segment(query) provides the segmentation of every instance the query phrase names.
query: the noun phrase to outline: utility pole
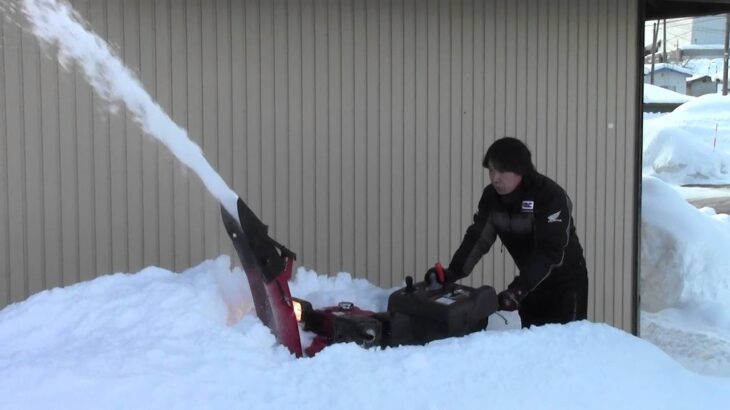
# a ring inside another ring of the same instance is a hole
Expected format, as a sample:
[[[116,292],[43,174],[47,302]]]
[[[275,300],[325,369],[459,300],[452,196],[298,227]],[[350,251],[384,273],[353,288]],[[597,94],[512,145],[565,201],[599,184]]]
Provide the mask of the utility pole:
[[[663,38],[662,45],[663,49],[662,56],[662,62],[665,63],[667,62],[666,45],[666,19],[664,19],[663,22]]]
[[[657,22],[653,22],[653,39],[651,53],[651,63],[650,80],[650,84],[654,85],[654,78],[655,58],[655,54],[657,46],[658,26]]]
[[[730,13],[725,15],[725,50],[723,54],[722,63],[722,95],[727,95],[727,74],[728,52],[728,45],[730,42]]]

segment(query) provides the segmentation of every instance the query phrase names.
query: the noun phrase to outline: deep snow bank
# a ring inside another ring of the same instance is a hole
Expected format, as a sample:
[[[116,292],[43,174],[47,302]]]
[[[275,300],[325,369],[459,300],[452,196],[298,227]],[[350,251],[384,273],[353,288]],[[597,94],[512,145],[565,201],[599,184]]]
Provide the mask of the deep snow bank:
[[[435,342],[426,346],[367,351],[351,344],[330,347],[314,358],[294,360],[250,311],[251,303],[242,271],[229,268],[229,258],[223,257],[178,274],[153,267],[132,275],[114,274],[62,289],[47,290],[0,312],[0,408],[85,408],[216,409],[220,408],[275,409],[397,408],[401,409],[502,408],[723,408],[730,403],[730,381],[691,374],[651,344],[608,326],[584,322],[563,326],[553,325],[530,330],[484,331],[466,337]],[[329,279],[301,269],[291,288],[313,295],[344,294],[360,303],[382,304],[384,291],[343,274]]]
[[[717,95],[704,95],[684,104],[673,112],[654,119],[644,120],[643,174],[655,176],[667,182],[679,185],[690,184],[730,184],[730,98]]]
[[[653,312],[672,307],[710,307],[709,312],[730,317],[730,259],[728,255],[730,240],[730,215],[717,215],[709,208],[698,210],[684,200],[673,188],[656,178],[644,176],[643,180],[642,207],[641,279],[642,299],[642,309]]]
[[[679,93],[657,86],[648,83],[644,83],[643,98],[643,103],[684,103],[695,98],[695,97]]]

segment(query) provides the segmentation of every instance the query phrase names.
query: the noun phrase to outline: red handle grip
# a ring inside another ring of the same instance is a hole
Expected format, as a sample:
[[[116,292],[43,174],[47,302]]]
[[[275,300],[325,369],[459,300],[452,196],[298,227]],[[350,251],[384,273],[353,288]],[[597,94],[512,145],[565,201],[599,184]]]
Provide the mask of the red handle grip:
[[[443,268],[439,261],[435,264],[435,268],[437,276],[438,281],[442,284],[446,283],[445,282],[445,273]]]

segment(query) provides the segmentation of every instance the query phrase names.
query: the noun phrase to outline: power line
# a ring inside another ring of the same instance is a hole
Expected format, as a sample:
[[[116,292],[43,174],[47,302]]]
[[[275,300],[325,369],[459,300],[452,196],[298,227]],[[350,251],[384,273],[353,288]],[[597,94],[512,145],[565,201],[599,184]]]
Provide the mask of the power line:
[[[705,22],[724,21],[724,15],[714,16],[701,19],[699,18],[691,17],[676,19],[667,19],[667,24],[672,26],[677,25],[691,24],[695,22]],[[657,20],[649,20],[645,22],[645,26],[650,26],[653,22],[663,20],[658,18]]]

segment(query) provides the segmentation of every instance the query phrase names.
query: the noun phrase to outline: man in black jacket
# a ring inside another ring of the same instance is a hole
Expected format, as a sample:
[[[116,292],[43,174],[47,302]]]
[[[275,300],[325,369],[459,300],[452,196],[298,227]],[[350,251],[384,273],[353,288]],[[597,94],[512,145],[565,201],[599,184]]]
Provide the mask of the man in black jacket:
[[[566,323],[572,321],[586,319],[587,311],[588,278],[583,251],[578,239],[571,214],[572,204],[565,191],[555,182],[535,170],[529,149],[520,140],[508,137],[497,140],[490,146],[483,160],[483,166],[488,169],[491,183],[484,190],[472,225],[468,227],[463,240],[446,271],[446,281],[454,281],[469,275],[481,257],[488,252],[498,236],[511,255],[519,270],[519,274],[507,288],[498,295],[500,309],[508,311],[518,310],[524,327],[549,323]]]

